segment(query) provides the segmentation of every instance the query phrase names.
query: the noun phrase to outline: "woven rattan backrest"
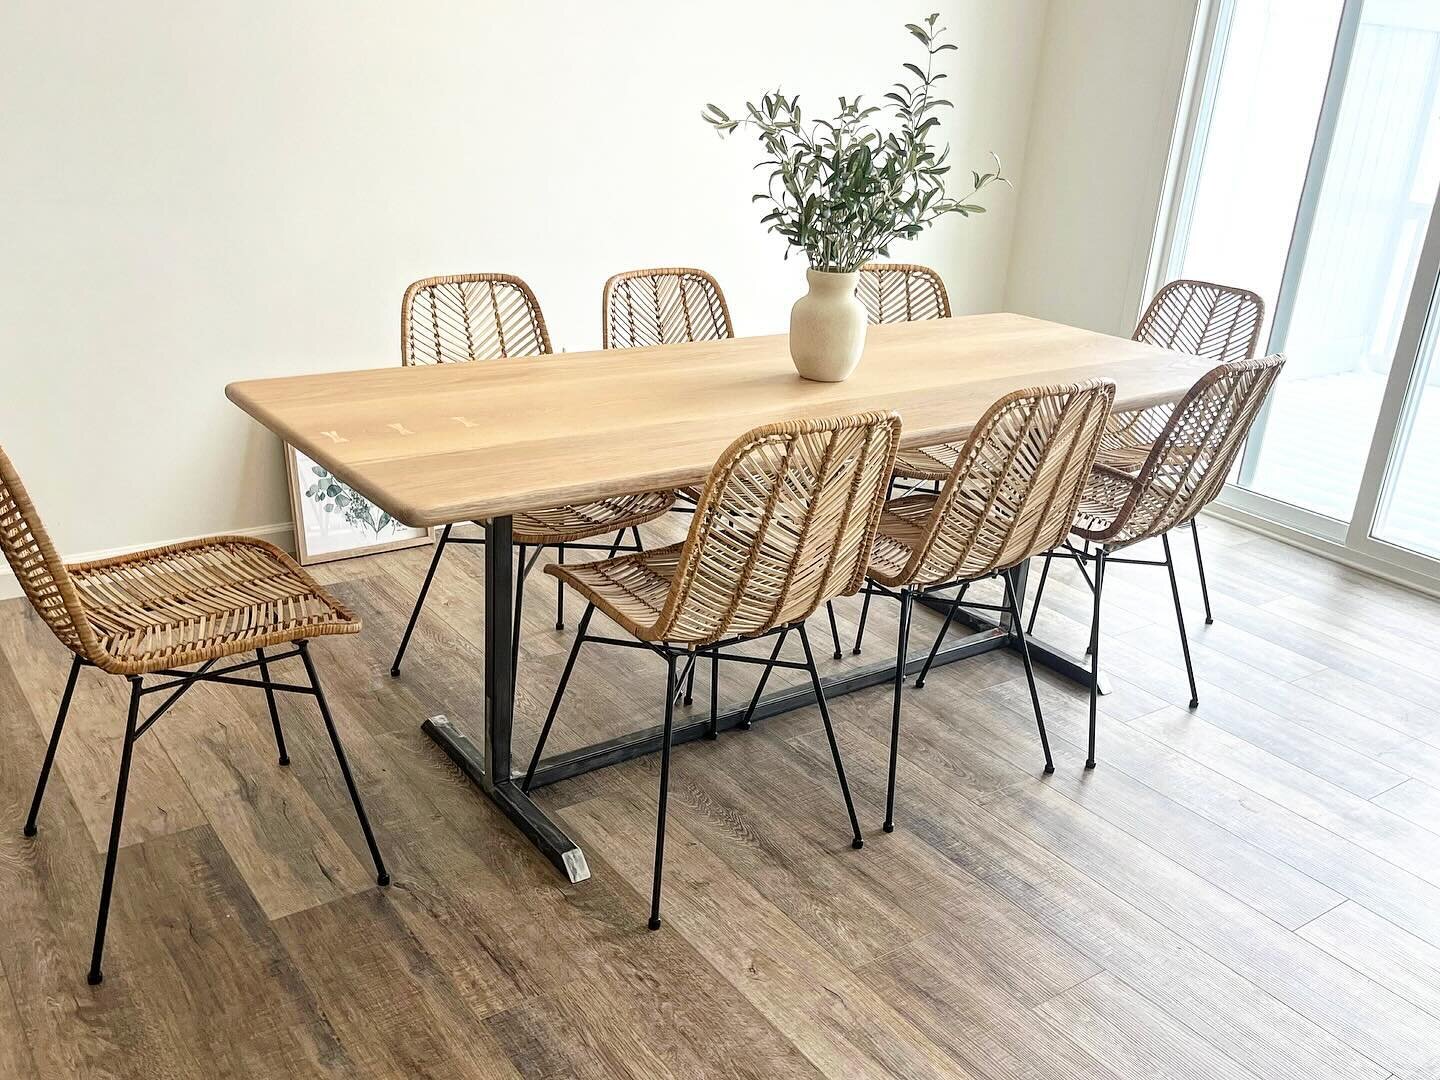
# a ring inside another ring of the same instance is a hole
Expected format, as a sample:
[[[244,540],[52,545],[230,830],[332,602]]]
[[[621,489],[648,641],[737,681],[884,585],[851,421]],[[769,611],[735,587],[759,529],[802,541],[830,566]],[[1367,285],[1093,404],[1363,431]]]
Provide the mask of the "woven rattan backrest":
[[[1139,473],[1135,490],[1116,521],[1116,540],[1127,543],[1155,536],[1190,520],[1218,495],[1265,399],[1283,367],[1286,358],[1276,355],[1258,359],[1247,359],[1220,365],[1202,376],[1170,414],[1163,426],[1155,432],[1151,450]]]
[[[1012,567],[1033,555],[1055,547],[1068,535],[1114,399],[1115,384],[1107,380],[1093,380],[1078,384],[1034,388],[1010,393],[991,406],[968,438],[937,498],[924,541],[914,548],[905,578],[911,583],[925,585],[971,578]]]
[[[1264,312],[1264,303],[1258,295],[1248,290],[1191,279],[1180,279],[1168,283],[1158,291],[1138,323],[1132,339],[1163,348],[1194,354],[1217,362],[1225,362],[1253,357],[1257,348]]]
[[[914,264],[869,263],[862,266],[858,273],[856,294],[866,309],[869,324],[880,324],[915,321],[951,317],[951,310],[948,295],[940,275],[931,268]]]
[[[66,568],[56,551],[8,456],[0,447],[0,546],[10,567],[35,610],[55,635],[67,648],[93,662],[103,660],[103,654],[82,607],[78,593]]]
[[[426,278],[408,285],[402,301],[401,328],[401,356],[403,365],[435,364],[552,353],[552,348],[540,306],[528,284],[513,275],[481,273]]]
[[[658,268],[635,270],[615,274],[606,281],[602,294],[602,344],[604,348],[628,348],[730,338],[734,332],[727,303],[718,282],[706,271],[690,268]]]
[[[740,438],[722,454],[701,493],[665,608],[651,636],[655,639],[699,645],[738,634],[754,634],[807,617],[827,599],[856,592],[863,583],[898,444],[900,421],[896,414],[879,412],[761,426]]]

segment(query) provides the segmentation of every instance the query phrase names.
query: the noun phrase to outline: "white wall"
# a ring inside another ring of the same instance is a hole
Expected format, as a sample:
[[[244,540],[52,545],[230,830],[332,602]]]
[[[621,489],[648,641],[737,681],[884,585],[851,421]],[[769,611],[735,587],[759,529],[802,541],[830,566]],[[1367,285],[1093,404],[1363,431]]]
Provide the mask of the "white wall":
[[[1106,332],[1130,335],[1142,305],[1147,261],[1156,222],[1196,8],[1196,0],[1052,0],[1033,103],[1025,174],[1017,180],[1018,217],[1003,304],[1007,309]]]
[[[901,26],[930,8],[863,0],[735,0],[720,7],[651,0],[519,1],[255,0],[245,3],[7,1],[0,12],[0,367],[0,434],[63,552],[70,555],[289,521],[279,446],[222,397],[229,380],[397,363],[398,299],[406,282],[431,273],[505,269],[529,279],[545,308],[557,348],[598,348],[599,287],[609,272],[634,266],[692,264],[710,268],[726,287],[740,333],[777,332],[803,285],[802,267],[756,225],[752,143],[719,140],[698,116],[706,100],[732,107],[778,82],[817,105],[840,93],[883,93],[914,44]],[[1017,179],[1032,171],[1024,151],[1046,2],[955,1],[939,4],[961,50],[947,55],[957,116],[947,131],[963,174],[994,148]],[[891,255],[939,266],[961,312],[1001,308],[1017,196],[999,189],[990,215],[947,224]]]

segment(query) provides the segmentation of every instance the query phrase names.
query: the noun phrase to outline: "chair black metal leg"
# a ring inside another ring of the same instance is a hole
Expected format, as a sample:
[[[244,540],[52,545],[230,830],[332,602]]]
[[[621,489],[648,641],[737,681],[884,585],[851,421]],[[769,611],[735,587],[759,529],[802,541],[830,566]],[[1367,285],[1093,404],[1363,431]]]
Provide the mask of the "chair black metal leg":
[[[643,542],[637,526],[632,526],[631,530],[633,534],[635,542],[636,551],[643,551]]]
[[[270,683],[269,670],[263,648],[257,648],[256,652],[261,679],[266,683],[265,690],[268,708],[278,753],[278,761],[281,766],[288,766],[290,763],[279,718],[274,691]]]
[[[1055,771],[1045,726],[1027,640],[1027,632],[1021,629],[1021,615],[1013,579],[1014,570],[1001,574],[1005,587],[1006,603],[1009,608],[1022,660],[1045,760],[1044,772],[1049,775]]]
[[[916,689],[923,688],[927,676],[937,656],[938,652],[959,608],[969,584],[967,581],[961,588],[954,601],[947,612],[946,617],[929,653],[925,664],[917,677],[914,685]]]
[[[1197,568],[1205,613],[1205,621],[1208,626],[1214,622],[1205,569],[1198,532],[1198,523],[1197,519],[1192,518],[1190,524],[1195,553]]]
[[[587,640],[588,627],[594,611],[594,604],[587,605],[578,629],[575,641],[568,658],[531,758],[522,786],[522,791],[528,791],[558,711],[559,706],[582,644]]]
[[[852,848],[859,849],[863,847],[863,838],[843,766],[842,758],[829,713],[828,707],[805,627],[803,622],[797,626],[804,651],[806,663],[829,744],[837,775],[852,828]]]
[[[1096,738],[1100,660],[1099,653],[1103,585],[1106,571],[1106,549],[1098,545],[1095,552],[1095,572],[1092,625],[1089,650],[1091,658],[1091,676],[1089,694],[1089,715],[1087,757],[1084,768],[1093,770],[1096,766]]]
[[[885,832],[894,832],[894,810],[899,739],[905,666],[907,659],[913,595],[910,589],[902,589],[899,594],[900,604],[896,662],[892,694],[892,725],[888,772],[886,811],[883,827]]]
[[[447,543],[453,526],[447,524],[442,530],[433,555],[430,565],[392,663],[391,672],[392,677],[398,677],[401,662],[416,624]]]
[[[1030,616],[1025,628],[1026,634],[1033,634],[1040,605],[1053,558],[1053,552],[1046,552],[1043,557],[1044,563],[1032,605]]]
[[[73,659],[61,700],[28,815],[22,831],[26,837],[36,836],[38,815],[63,729],[80,669],[84,665],[78,654]]]
[[[862,642],[868,616],[868,612],[872,594],[868,587],[865,591],[860,618],[858,623],[855,641],[852,652],[856,655],[860,655],[862,648]]]
[[[676,688],[676,655],[670,652],[667,656],[667,682],[658,803],[655,854],[652,884],[652,903],[648,926],[651,931],[661,927],[660,910],[665,834],[670,762]]]
[[[685,687],[683,701],[686,706],[693,705],[693,693],[696,674],[696,659],[693,655],[690,659],[685,677]]]
[[[562,579],[557,578],[556,613],[556,621],[555,626],[556,630],[564,630],[564,583]],[[566,545],[562,543],[557,546],[558,550],[558,562],[562,567],[566,560]]]
[[[827,614],[831,632],[834,649],[833,658],[837,660],[842,659],[842,650],[833,600],[826,602]]]
[[[710,707],[709,726],[706,733],[706,738],[712,740],[718,738],[717,722],[718,718],[718,704],[719,648],[714,648],[710,654],[711,659],[710,674]]]
[[[97,985],[104,980],[101,965],[119,848],[127,790],[141,698],[142,680],[138,677],[130,677],[131,691],[111,825],[92,952],[92,960],[87,982],[91,985]]]
[[[308,651],[308,642],[303,640],[296,643],[330,739],[334,752],[375,867],[378,885],[385,886],[390,884],[390,880],[349,765],[336,727],[312,660]]]
[[[737,727],[743,730],[747,730],[751,728],[753,714],[758,704],[773,668],[770,664],[763,669],[746,712]],[[789,631],[790,627],[785,627],[780,633],[770,658],[772,663],[778,658]]]
[[[1185,624],[1184,618],[1168,533],[1161,536],[1165,554],[1165,559],[1175,608],[1182,651],[1185,663],[1191,696],[1189,707],[1193,709],[1198,707],[1198,692]]]
[[[518,559],[515,577],[515,591],[513,603],[513,614],[511,660],[511,686],[515,686],[517,682],[519,649],[521,635],[524,588],[527,571],[526,561],[527,549],[526,545],[517,545],[516,550]]]

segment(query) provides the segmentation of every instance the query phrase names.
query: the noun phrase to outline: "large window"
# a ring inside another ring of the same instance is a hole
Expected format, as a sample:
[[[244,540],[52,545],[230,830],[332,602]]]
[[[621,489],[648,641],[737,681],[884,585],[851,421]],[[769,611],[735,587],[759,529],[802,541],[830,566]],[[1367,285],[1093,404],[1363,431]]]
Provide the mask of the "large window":
[[[1285,352],[1289,362],[1242,456],[1229,499],[1246,510],[1425,575],[1440,573],[1440,362],[1436,362],[1436,286],[1440,231],[1433,227],[1440,176],[1440,3],[1433,0],[1215,0],[1207,22],[1208,54],[1187,125],[1174,226],[1160,266],[1163,277],[1196,277],[1252,288],[1265,299],[1269,316],[1267,352]]]

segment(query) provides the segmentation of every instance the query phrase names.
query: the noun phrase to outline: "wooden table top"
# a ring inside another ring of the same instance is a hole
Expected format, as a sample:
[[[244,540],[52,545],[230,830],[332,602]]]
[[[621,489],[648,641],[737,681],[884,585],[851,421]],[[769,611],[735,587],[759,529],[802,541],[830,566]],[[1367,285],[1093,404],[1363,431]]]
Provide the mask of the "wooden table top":
[[[233,403],[398,519],[416,527],[445,524],[587,501],[598,497],[699,483],[735,437],[772,421],[883,409],[901,414],[905,448],[963,438],[993,401],[1013,389],[1106,376],[1117,383],[1117,410],[1177,400],[1211,364],[1195,357],[1010,313],[869,327],[864,355],[852,378],[842,383],[807,382],[794,373],[785,335],[423,367],[376,369],[237,382],[225,389]]]

